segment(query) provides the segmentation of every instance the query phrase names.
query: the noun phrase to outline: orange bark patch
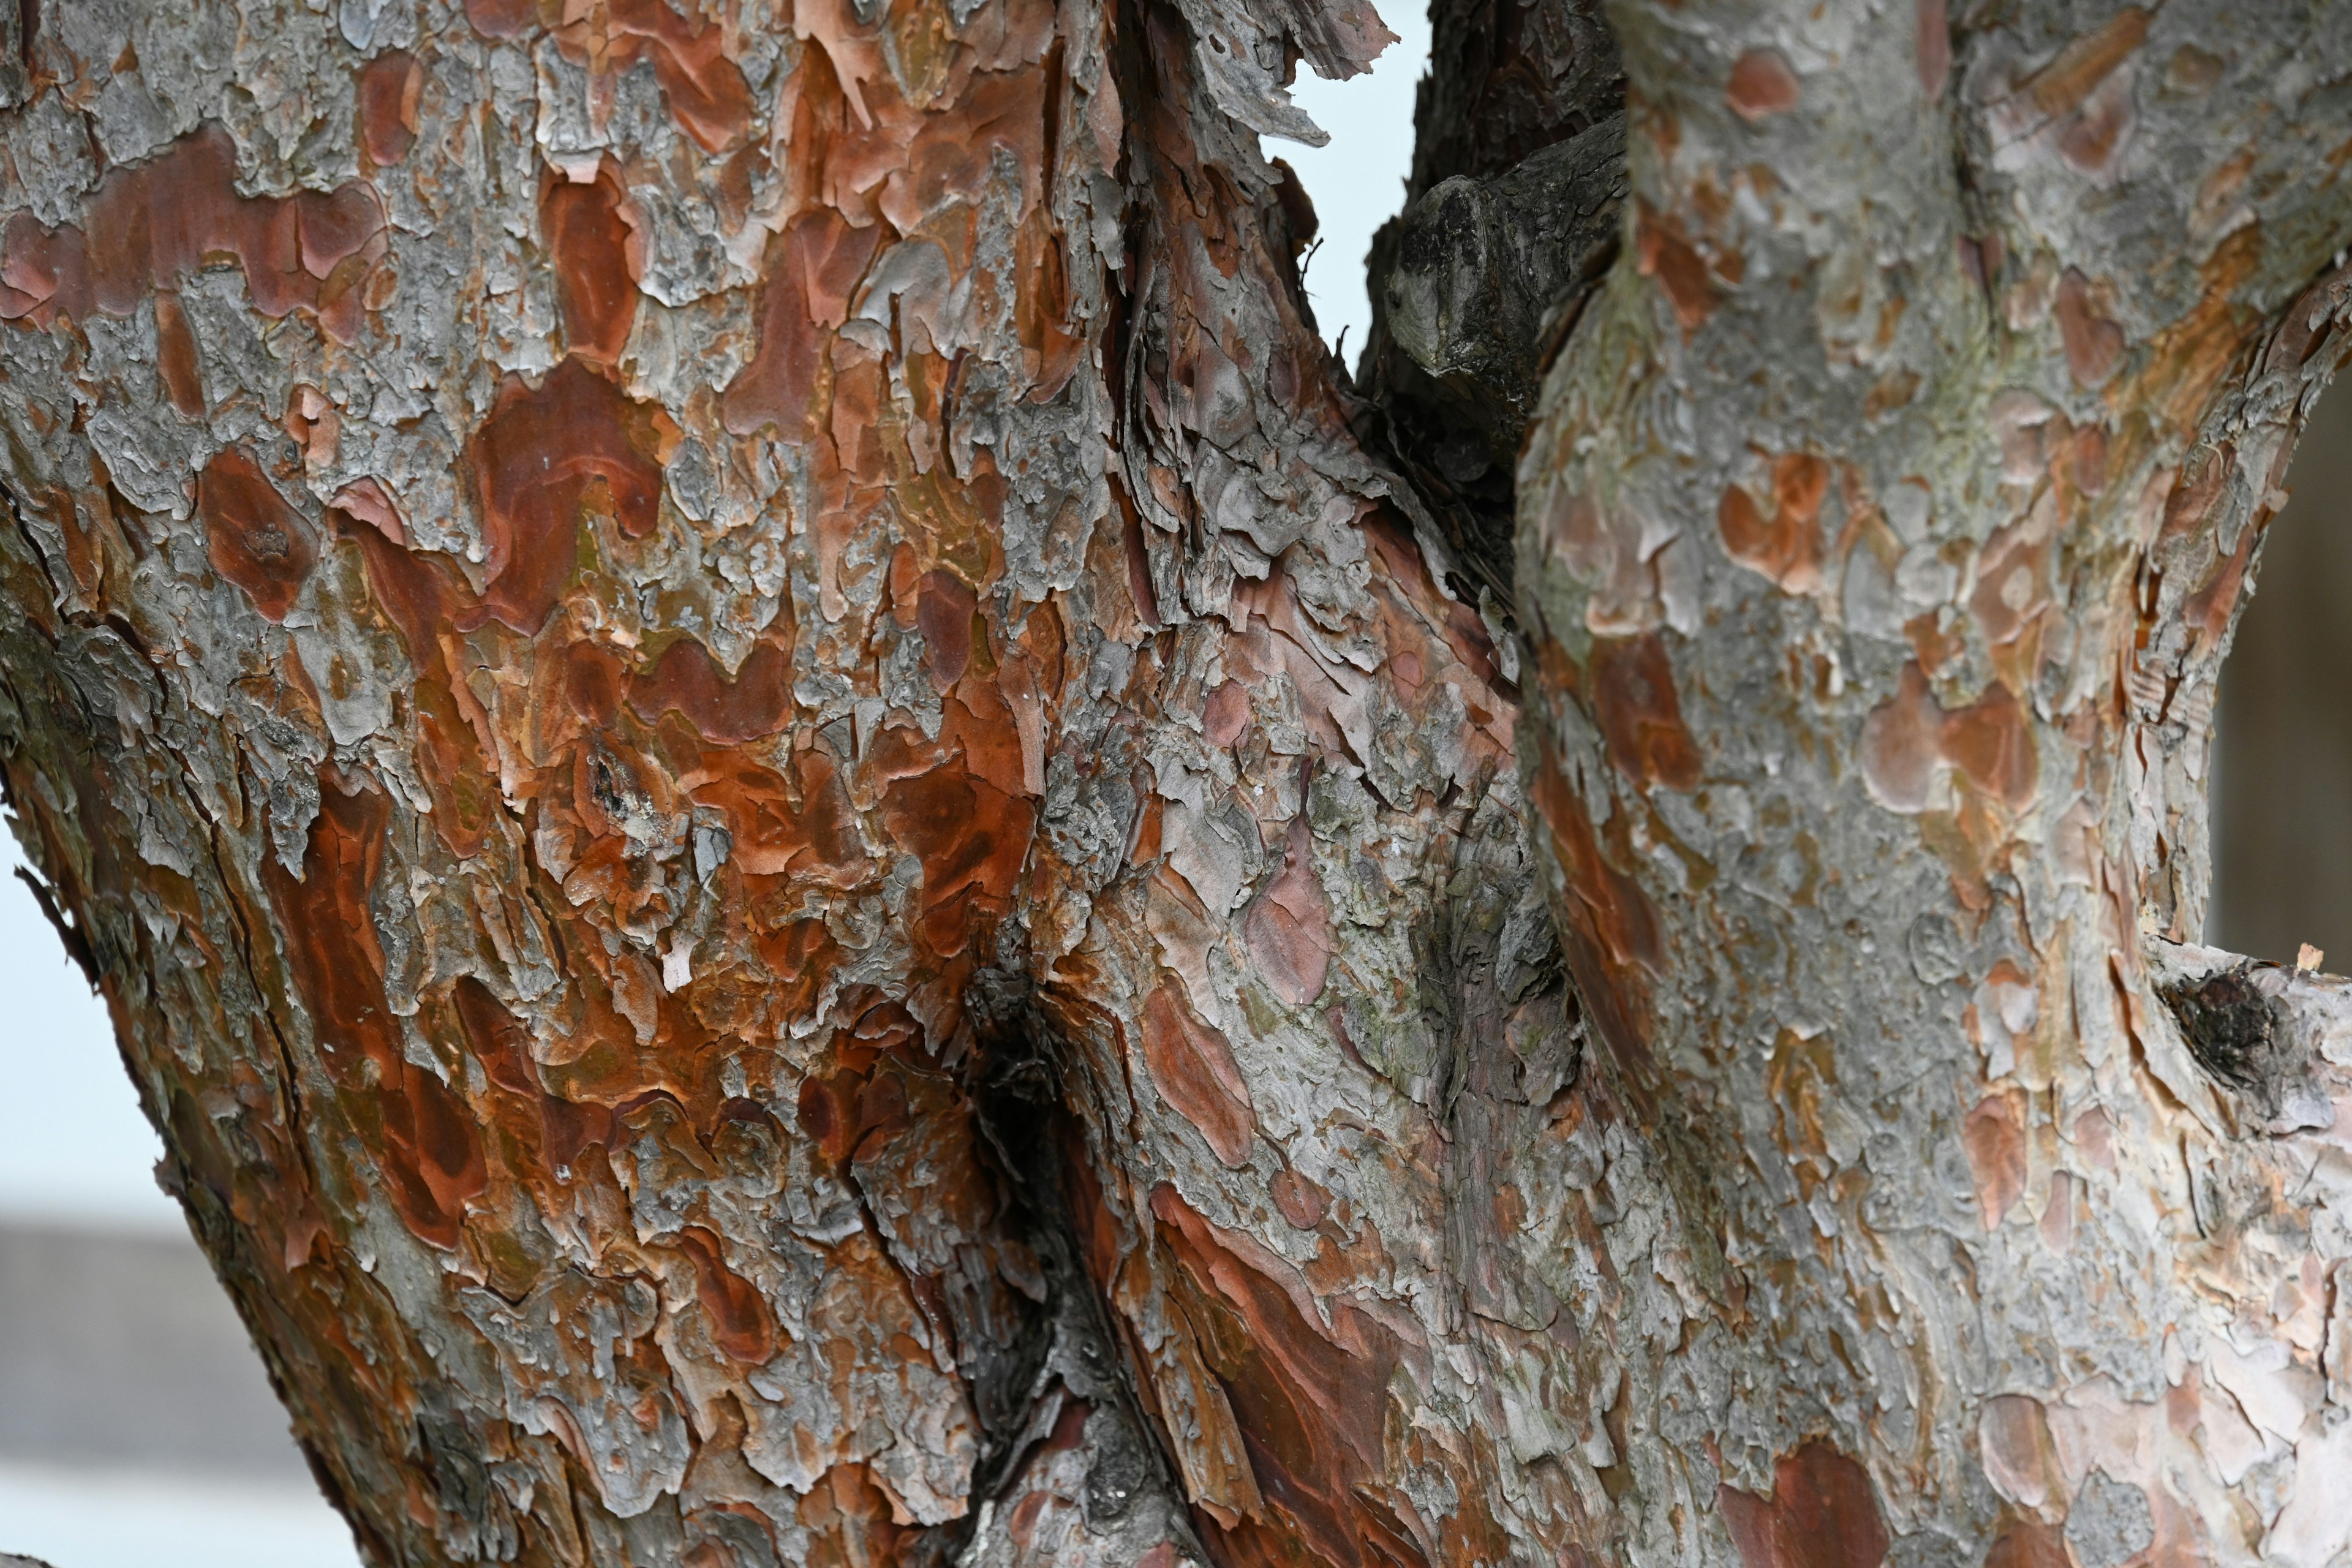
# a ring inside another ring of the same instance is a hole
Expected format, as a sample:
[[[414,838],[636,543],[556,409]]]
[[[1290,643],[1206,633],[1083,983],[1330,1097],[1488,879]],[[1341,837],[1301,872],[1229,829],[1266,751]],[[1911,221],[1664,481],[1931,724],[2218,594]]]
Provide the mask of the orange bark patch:
[[[1879,1568],[1891,1544],[1867,1475],[1858,1464],[1822,1441],[1813,1441],[1777,1462],[1772,1496],[1764,1499],[1726,1485],[1718,1487],[1717,1503],[1746,1568]]]
[[[724,393],[723,416],[730,433],[747,436],[772,423],[789,437],[799,437],[815,410],[813,400],[831,335],[846,319],[848,300],[874,255],[880,235],[877,227],[853,228],[838,213],[825,209],[798,216],[771,245],[761,307],[757,352]]]
[[[1672,667],[1661,638],[1654,632],[1633,637],[1597,640],[1590,658],[1596,720],[1618,767],[1639,784],[1687,791],[1697,785],[1702,773],[1697,748],[1681,716]]]
[[[228,447],[216,454],[199,475],[196,508],[205,528],[207,559],[221,577],[241,588],[259,614],[274,623],[282,623],[317,558],[308,522],[286,501],[244,447]]]
[[[415,56],[404,50],[392,50],[371,60],[359,72],[356,93],[361,147],[370,163],[380,168],[398,164],[413,147],[419,127],[419,103],[425,81],[424,68]]]
[[[1727,553],[1737,562],[1793,594],[1810,593],[1821,587],[1819,518],[1832,476],[1829,464],[1816,455],[1800,453],[1779,456],[1771,465],[1772,511],[1768,519],[1748,489],[1736,485],[1727,489],[1718,505],[1718,530]]]
[[[790,656],[772,644],[761,644],[748,656],[731,682],[701,643],[685,637],[670,644],[651,671],[639,674],[631,682],[629,702],[641,718],[652,722],[667,710],[680,711],[705,739],[734,744],[776,733],[784,728],[792,712]]]
[[[376,1159],[393,1205],[415,1235],[444,1249],[455,1249],[467,1202],[487,1190],[487,1171],[472,1116],[464,1100],[434,1072],[407,1059],[383,981],[383,964],[367,900],[382,860],[391,806],[373,792],[346,796],[331,784],[320,791],[320,815],[312,824],[299,881],[269,857],[262,871],[277,912],[294,986],[310,1016],[322,1063],[345,1098],[349,1124]]]
[[[551,183],[541,200],[541,220],[555,279],[558,308],[570,352],[604,366],[616,363],[627,342],[637,307],[637,278],[641,269],[633,230],[623,216],[625,195],[609,168],[587,184],[561,180]]]
[[[1726,94],[1729,106],[1744,119],[1753,122],[1794,107],[1800,97],[1800,85],[1786,60],[1776,49],[1758,48],[1744,53],[1729,73]]]
[[[1294,1007],[1312,1003],[1322,992],[1332,951],[1328,899],[1312,866],[1312,833],[1303,814],[1288,828],[1284,868],[1249,905],[1241,921],[1245,942],[1260,974],[1281,1000]]]
[[[247,197],[237,194],[235,145],[218,127],[205,127],[143,163],[110,171],[87,205],[83,225],[49,228],[21,210],[0,234],[0,320],[86,320],[94,310],[126,318],[148,291],[173,287],[212,256],[233,255],[244,269],[254,307],[268,318],[280,319],[298,307],[312,310],[331,337],[349,342],[356,331],[360,302],[356,286],[386,251],[384,215],[372,188],[356,181],[328,194],[303,191],[289,197]]]
[[[1196,1017],[1171,981],[1163,981],[1146,1000],[1141,1030],[1146,1070],[1163,1099],[1197,1129],[1222,1163],[1237,1170],[1247,1163],[1256,1129],[1254,1107],[1245,1083],[1223,1035]]]
[[[537,634],[576,565],[578,521],[591,505],[611,511],[624,534],[642,538],[656,526],[661,471],[646,452],[654,444],[635,405],[614,384],[576,360],[566,359],[535,392],[512,375],[503,384],[491,414],[469,445],[467,454],[484,521],[488,576],[480,613],[528,636]]]

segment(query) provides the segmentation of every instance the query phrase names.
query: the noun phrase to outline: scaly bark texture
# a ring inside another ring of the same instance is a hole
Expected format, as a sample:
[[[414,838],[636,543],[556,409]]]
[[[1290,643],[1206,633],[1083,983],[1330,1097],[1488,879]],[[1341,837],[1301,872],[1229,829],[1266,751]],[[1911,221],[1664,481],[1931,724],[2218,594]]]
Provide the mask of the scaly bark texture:
[[[1663,1251],[1692,1284],[1682,1321],[1617,1329],[1638,1473],[1612,1524],[1626,1560],[1769,1563],[2331,1563],[2352,1542],[2352,1273],[2342,1211],[2347,1047],[2329,1013],[2336,984],[2192,951],[2206,900],[2203,782],[2214,679],[2301,417],[2344,353],[2352,200],[2333,161],[2352,135],[2352,14],[2319,5],[1945,7],[1612,5],[1629,81],[1629,249],[1556,365],[1519,477],[1521,620],[1534,644],[1528,773],[1570,963],[1620,1101],[1673,1202]]]
[[[1358,71],[1387,37],[1360,0],[343,0],[26,9],[0,83],[0,765],[66,936],[102,988],[193,1223],[253,1327],[324,1484],[377,1563],[1215,1564],[2327,1563],[2351,1542],[2352,1381],[2336,1104],[2352,1064],[2344,983],[2198,949],[2208,696],[2300,412],[2342,353],[2346,22],[2291,6],[1908,11],[1637,4],[1444,10],[1416,201],[1381,294],[1417,383],[1354,389],[1314,336],[1295,271],[1313,216],[1259,135],[1317,136],[1283,90],[1294,67]],[[1517,616],[1490,546],[1522,427]]]
[[[1387,38],[1370,9],[1065,5],[361,4],[42,10],[28,47],[31,100],[8,117],[0,300],[7,443],[4,749],[11,797],[170,1152],[166,1172],[254,1330],[325,1485],[377,1562],[690,1563],[1470,1562],[1569,1546],[1587,1506],[1548,1456],[1576,1442],[1574,1329],[1512,1245],[1549,1179],[1509,1174],[1519,1144],[1546,1148],[1578,1060],[1564,982],[1519,826],[1509,657],[1432,565],[1417,504],[1359,447],[1295,274],[1311,216],[1255,136],[1315,133],[1281,92],[1292,58],[1352,72]]]

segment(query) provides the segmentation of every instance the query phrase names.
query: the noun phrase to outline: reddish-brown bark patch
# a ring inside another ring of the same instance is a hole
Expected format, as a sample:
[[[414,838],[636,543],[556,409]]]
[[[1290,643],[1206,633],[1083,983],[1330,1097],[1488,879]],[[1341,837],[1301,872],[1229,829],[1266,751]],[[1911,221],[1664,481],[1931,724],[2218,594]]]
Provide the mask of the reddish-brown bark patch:
[[[2077,268],[2069,268],[2063,277],[2055,298],[2054,311],[2071,374],[2078,386],[2095,391],[2112,378],[2122,359],[2127,342],[2122,328],[2106,315],[2102,295]]]
[[[2073,1568],[2074,1558],[2066,1547],[2062,1531],[2055,1525],[2020,1521],[2011,1522],[2001,1531],[1986,1556],[1982,1568]]]
[[[1726,1485],[1717,1487],[1718,1505],[1746,1568],[1880,1568],[1891,1544],[1868,1477],[1861,1466],[1822,1441],[1813,1441],[1777,1462],[1772,1496],[1764,1499]]]
[[[1655,910],[1637,882],[1608,861],[1581,802],[1567,785],[1556,758],[1546,755],[1535,778],[1534,803],[1566,885],[1559,913],[1566,958],[1599,1035],[1619,1066],[1628,1091],[1645,1118],[1656,1111],[1661,1087],[1643,1028],[1649,1007],[1649,975],[1664,970],[1664,945]]]
[[[727,1268],[718,1237],[703,1226],[686,1226],[676,1236],[677,1246],[688,1256],[695,1272],[697,1301],[702,1309],[713,1343],[730,1359],[743,1365],[761,1365],[774,1354],[778,1328],[771,1308],[756,1287]]]
[[[1318,1184],[1286,1168],[1276,1174],[1270,1184],[1270,1191],[1277,1208],[1295,1228],[1311,1232],[1320,1226],[1330,1210],[1333,1196]]]
[[[473,1118],[464,1100],[434,1072],[408,1059],[387,994],[369,899],[383,857],[391,805],[373,791],[345,795],[329,780],[320,792],[320,814],[312,824],[299,880],[270,856],[263,865],[292,979],[319,1037],[320,1058],[346,1101],[347,1125],[374,1158],[385,1180],[387,1196],[413,1233],[445,1250],[456,1248],[467,1203],[485,1191],[488,1173]]]
[[[1328,902],[1312,864],[1312,836],[1303,813],[1287,830],[1283,870],[1249,903],[1241,923],[1247,948],[1261,977],[1283,1002],[1295,1007],[1311,1003],[1322,991],[1332,952]]]
[[[1996,684],[1975,702],[1956,710],[1943,710],[1916,660],[1906,664],[1896,693],[1874,708],[1864,723],[1860,748],[1864,774],[1874,796],[1890,809],[1915,815],[1930,807],[1939,766],[1954,767],[1979,793],[2019,811],[2032,800],[2039,774],[2027,712],[2012,692]]]
[[[923,868],[923,933],[934,955],[945,957],[963,952],[972,934],[1006,908],[1027,856],[1034,824],[1034,806],[950,763],[928,772],[894,780],[884,793],[880,815],[893,844],[918,856]]]
[[[799,437],[815,410],[813,401],[832,333],[846,320],[848,300],[876,251],[879,237],[878,226],[853,227],[837,212],[825,208],[796,217],[771,245],[760,311],[758,344],[754,356],[727,388],[722,407],[729,432],[746,436],[772,422],[787,437]]]
[[[1819,519],[1832,476],[1829,463],[1811,453],[1791,453],[1776,458],[1771,466],[1772,512],[1767,517],[1748,488],[1737,485],[1726,489],[1718,506],[1718,531],[1729,557],[1792,594],[1811,593],[1821,585]]]
[[[205,528],[207,559],[218,574],[242,590],[260,615],[274,623],[282,623],[314,563],[317,555],[309,525],[274,487],[250,454],[242,447],[227,447],[214,456],[198,478],[197,510]]]
[[[1644,202],[1636,204],[1636,249],[1640,274],[1655,279],[1668,299],[1685,335],[1696,331],[1711,313],[1717,302],[1717,289],[1704,258],[1685,236],[1678,221],[1670,215],[1657,213]]]
[[[1233,746],[1246,730],[1252,719],[1248,688],[1240,680],[1227,680],[1208,694],[1202,708],[1203,735],[1210,744],[1222,749]]]
[[[598,70],[620,73],[641,58],[648,59],[667,98],[673,118],[707,153],[719,153],[737,143],[749,128],[752,106],[749,87],[740,68],[726,51],[726,29],[696,15],[692,19],[664,0],[606,0],[588,16],[556,27],[553,32],[564,54]]]
[[[1987,1229],[1995,1229],[2023,1194],[2027,1178],[2026,1149],[2021,1092],[2012,1090],[1986,1098],[1969,1111],[1963,1121],[1962,1141],[1977,1189],[1983,1221]]]
[[[1163,981],[1146,1000],[1141,1026],[1143,1056],[1147,1071],[1163,1099],[1198,1130],[1221,1162],[1236,1170],[1247,1163],[1256,1131],[1255,1112],[1246,1083],[1223,1035],[1195,1016],[1172,981]]]
[[[537,19],[538,0],[465,0],[465,10],[469,25],[484,36],[492,38],[508,38],[519,36]]]
[[[2200,649],[2214,647],[2227,631],[2251,565],[2253,549],[2264,530],[2261,523],[2251,521],[2242,527],[2237,545],[2211,574],[2182,604],[2182,619],[2197,629]]]
[[[2190,462],[2183,466],[2165,500],[2158,542],[2166,542],[2187,536],[2209,519],[2236,470],[2235,447],[2224,442],[2215,447],[2194,454]]]
[[[796,790],[782,775],[747,757],[728,753],[705,754],[702,768],[678,781],[697,803],[724,810],[733,840],[729,861],[748,876],[803,879],[831,887],[851,887],[864,873],[866,862],[856,829],[854,809],[834,758],[819,746],[793,755]],[[812,953],[831,944],[805,947],[823,929],[820,921],[816,931],[790,940],[803,945],[796,956],[770,961],[779,975],[796,975]]]
[[[150,290],[172,288],[214,255],[234,255],[243,268],[255,309],[275,320],[299,307],[313,311],[331,336],[348,342],[355,333],[361,304],[358,285],[386,250],[384,216],[374,192],[363,183],[350,183],[331,193],[300,192],[288,197],[247,197],[237,193],[235,147],[224,130],[207,125],[143,163],[110,171],[88,203],[82,225],[49,228],[21,210],[0,234],[0,320],[86,320],[94,310],[126,318]]]
[[[2042,112],[2053,118],[2074,112],[2145,40],[2152,13],[2137,5],[2125,7],[2096,30],[2069,43],[2052,61],[2021,85]]]
[[[172,403],[180,415],[192,419],[202,419],[207,409],[202,388],[198,346],[175,291],[164,290],[155,296],[158,372]]]
[[[1198,1338],[1202,1358],[1223,1387],[1270,1519],[1240,1521],[1229,1528],[1208,1519],[1206,1531],[1225,1548],[1220,1559],[1237,1563],[1422,1564],[1426,1554],[1378,1495],[1389,1473],[1386,1436],[1388,1384],[1401,1360],[1402,1345],[1391,1330],[1342,1297],[1324,1300],[1321,1312],[1290,1267],[1250,1238],[1213,1226],[1164,1183],[1152,1191],[1150,1205],[1160,1236],[1178,1263],[1177,1297]]]
[[[1916,0],[1915,22],[1916,69],[1922,90],[1930,100],[1939,100],[1948,79],[1951,58],[1951,43],[1946,0]]]
[[[360,70],[356,93],[361,150],[375,167],[390,167],[403,161],[415,143],[419,128],[419,106],[425,76],[421,63],[408,50],[391,50],[368,61]]]
[[[613,1118],[610,1107],[593,1102],[576,1103],[548,1090],[531,1055],[528,1032],[478,980],[467,975],[453,987],[452,999],[467,1047],[494,1087],[521,1100],[531,1120],[519,1127],[511,1116],[492,1111],[503,1127],[525,1131],[537,1142],[551,1174],[577,1167],[587,1148],[612,1143]]]
[[[630,681],[629,706],[649,722],[668,710],[682,713],[704,738],[730,744],[775,734],[785,727],[792,710],[790,658],[781,647],[764,642],[752,650],[730,681],[702,644],[688,637],[670,643],[650,671],[641,672]]]
[[[952,572],[935,570],[922,574],[917,595],[916,623],[923,637],[934,688],[943,693],[952,689],[969,668],[974,647],[974,618],[979,602],[971,588]]]
[[[350,516],[371,525],[393,544],[404,546],[407,543],[407,529],[393,499],[374,478],[365,476],[339,489],[331,504]]]
[[[1596,720],[1618,767],[1639,784],[1687,791],[1696,787],[1702,773],[1697,747],[1681,716],[1672,667],[1662,639],[1654,632],[1633,637],[1598,639],[1589,659]]]
[[[538,633],[577,564],[578,523],[591,507],[609,512],[630,538],[648,535],[657,521],[661,473],[649,453],[655,443],[638,408],[609,381],[577,360],[566,359],[534,390],[512,375],[503,384],[491,414],[468,446],[467,458],[483,518],[488,576],[479,613],[526,635]]]
[[[642,268],[633,230],[624,216],[625,195],[614,174],[608,167],[591,181],[551,180],[541,200],[541,220],[555,280],[558,309],[570,353],[602,365],[616,364],[627,342],[638,305],[637,279]]]
[[[1732,110],[1751,123],[1793,108],[1800,97],[1800,85],[1783,55],[1772,48],[1756,48],[1743,54],[1730,71],[1725,94]]]

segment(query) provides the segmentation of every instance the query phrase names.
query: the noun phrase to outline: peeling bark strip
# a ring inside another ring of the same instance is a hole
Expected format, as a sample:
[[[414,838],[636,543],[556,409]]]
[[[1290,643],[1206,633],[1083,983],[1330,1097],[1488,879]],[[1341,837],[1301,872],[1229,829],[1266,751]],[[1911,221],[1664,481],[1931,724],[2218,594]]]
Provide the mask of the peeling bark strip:
[[[323,12],[285,5],[43,9],[0,85],[0,778],[108,1001],[179,1192],[372,1561],[564,1564],[1683,1564],[2328,1563],[2351,1542],[2352,1384],[2337,1182],[2343,983],[2181,946],[2201,921],[2209,695],[2303,407],[2344,353],[2347,37],[2331,16],[2189,5],[2004,16],[1617,2],[1445,8],[1407,219],[1379,253],[1384,323],[1359,392],[1323,352],[1298,287],[1313,216],[1258,135],[1317,136],[1282,84],[1363,69],[1389,35],[1362,5],[1068,0],[372,0]],[[1523,426],[1517,641],[1491,535]]]

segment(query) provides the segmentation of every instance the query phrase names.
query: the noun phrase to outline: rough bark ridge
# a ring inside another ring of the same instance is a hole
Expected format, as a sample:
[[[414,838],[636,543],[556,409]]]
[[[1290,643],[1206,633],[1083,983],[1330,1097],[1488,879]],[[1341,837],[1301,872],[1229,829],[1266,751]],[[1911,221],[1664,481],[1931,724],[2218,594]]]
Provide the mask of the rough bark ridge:
[[[2344,1225],[2347,1056],[2329,983],[2174,946],[2200,930],[2205,893],[2203,782],[2213,682],[2301,417],[2344,353],[2352,200],[2332,162],[2352,133],[2352,14],[2322,6],[1979,6],[1950,19],[1927,0],[1897,19],[1876,6],[1612,5],[1630,83],[1630,247],[1553,372],[1520,476],[1520,614],[1534,645],[1528,768],[1572,970],[1617,1089],[1677,1207],[1690,1316],[1666,1335],[1622,1336],[1641,1479],[1617,1522],[1633,1562],[1724,1556],[1724,1535],[1748,1563],[2284,1563],[2320,1568],[2352,1543],[2352,1237]]]

